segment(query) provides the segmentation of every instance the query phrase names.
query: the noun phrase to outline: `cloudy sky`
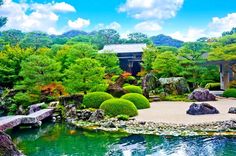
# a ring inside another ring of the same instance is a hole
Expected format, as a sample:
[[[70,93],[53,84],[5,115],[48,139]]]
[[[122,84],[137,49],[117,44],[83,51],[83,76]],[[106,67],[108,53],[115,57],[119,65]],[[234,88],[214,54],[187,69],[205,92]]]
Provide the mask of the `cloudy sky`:
[[[8,22],[2,30],[13,29],[19,29],[26,32],[31,31],[43,31],[52,34],[59,34],[72,29],[88,31],[96,30],[106,28],[110,28],[118,30],[121,34],[122,37],[126,37],[127,34],[133,32],[142,32],[150,35],[165,34],[184,41],[193,41],[200,37],[206,36],[211,37],[219,36],[223,31],[227,31],[236,26],[236,0],[53,0],[4,0],[5,4],[0,7],[0,16],[4,16],[8,17]]]

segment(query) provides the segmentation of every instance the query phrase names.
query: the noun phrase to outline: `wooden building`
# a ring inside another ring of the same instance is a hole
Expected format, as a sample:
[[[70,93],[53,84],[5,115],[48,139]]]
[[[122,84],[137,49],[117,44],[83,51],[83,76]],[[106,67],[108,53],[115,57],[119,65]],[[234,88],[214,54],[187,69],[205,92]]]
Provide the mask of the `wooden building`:
[[[132,73],[132,75],[136,75],[137,73],[141,71],[141,66],[140,64],[142,60],[143,49],[147,47],[147,45],[145,44],[115,44],[111,45],[105,45],[103,49],[99,52],[102,53],[106,51],[110,51],[116,53],[119,58],[120,64],[121,69],[128,72]]]

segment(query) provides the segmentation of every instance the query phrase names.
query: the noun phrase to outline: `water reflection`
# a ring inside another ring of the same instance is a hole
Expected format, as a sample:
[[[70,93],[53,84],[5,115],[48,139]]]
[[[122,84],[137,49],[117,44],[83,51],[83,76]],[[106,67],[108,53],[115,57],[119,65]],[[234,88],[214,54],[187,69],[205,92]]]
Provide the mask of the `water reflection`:
[[[23,150],[24,153],[30,156],[60,156],[64,155],[69,156],[107,156],[164,156],[168,155],[173,156],[236,156],[236,136],[228,137],[219,136],[215,137],[169,137],[145,135],[114,134],[101,132],[96,133],[78,130],[64,124],[58,124],[54,125],[50,124],[49,125],[45,125],[41,128],[37,130],[21,130],[13,131],[11,134],[16,142],[18,147]]]

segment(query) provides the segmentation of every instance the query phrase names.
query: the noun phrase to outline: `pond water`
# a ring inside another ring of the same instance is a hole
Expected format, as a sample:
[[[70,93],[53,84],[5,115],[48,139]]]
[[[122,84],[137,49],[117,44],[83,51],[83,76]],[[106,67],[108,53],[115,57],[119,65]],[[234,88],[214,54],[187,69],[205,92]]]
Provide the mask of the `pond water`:
[[[100,156],[164,156],[168,155],[173,156],[236,156],[236,136],[226,137],[222,136],[212,137],[201,136],[197,137],[180,137],[144,135],[135,135],[119,134],[100,132],[91,132],[79,130],[64,124],[45,124],[39,129],[20,129],[9,132],[17,146],[23,151],[23,153],[29,156]]]

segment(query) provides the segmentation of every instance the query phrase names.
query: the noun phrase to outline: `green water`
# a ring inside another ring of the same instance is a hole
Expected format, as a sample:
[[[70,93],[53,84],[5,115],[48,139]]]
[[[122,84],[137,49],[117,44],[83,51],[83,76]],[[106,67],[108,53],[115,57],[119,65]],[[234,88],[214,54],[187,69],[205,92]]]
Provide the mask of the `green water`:
[[[25,129],[15,130],[9,133],[12,137],[18,148],[22,150],[24,154],[31,156],[106,156],[164,156],[168,155],[175,156],[236,156],[236,136],[226,137],[221,136],[213,137],[169,137],[146,135],[138,135],[116,134],[101,132],[91,132],[79,130],[64,124],[45,124],[39,129]]]

